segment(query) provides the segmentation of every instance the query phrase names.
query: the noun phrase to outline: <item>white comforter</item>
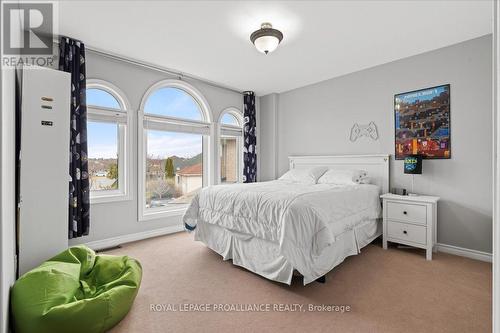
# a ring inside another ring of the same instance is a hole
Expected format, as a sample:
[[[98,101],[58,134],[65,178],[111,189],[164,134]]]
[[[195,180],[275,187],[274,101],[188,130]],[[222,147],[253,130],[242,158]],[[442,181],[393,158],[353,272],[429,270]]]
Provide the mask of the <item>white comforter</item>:
[[[192,229],[200,221],[220,226],[237,233],[242,237],[256,237],[278,243],[281,254],[293,264],[303,275],[307,275],[308,262],[313,257],[319,256],[322,250],[334,242],[337,236],[367,220],[378,218],[381,210],[378,187],[374,185],[339,185],[323,184],[307,185],[278,180],[267,182],[211,186],[204,188],[193,199],[183,218],[185,224]]]

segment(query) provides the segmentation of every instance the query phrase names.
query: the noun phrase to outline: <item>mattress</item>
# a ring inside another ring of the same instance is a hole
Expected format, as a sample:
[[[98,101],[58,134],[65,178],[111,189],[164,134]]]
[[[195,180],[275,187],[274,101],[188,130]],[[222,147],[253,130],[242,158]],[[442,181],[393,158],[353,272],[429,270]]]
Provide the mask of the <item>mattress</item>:
[[[319,270],[315,258],[321,257],[326,249],[340,240],[347,231],[351,231],[367,220],[372,220],[380,217],[381,207],[379,196],[380,188],[369,184],[345,185],[321,184],[301,184],[280,180],[267,182],[244,184],[220,185],[203,188],[193,199],[183,218],[187,229],[192,230],[203,224],[215,225],[229,231],[241,240],[253,238],[270,242],[278,246],[280,255],[308,280],[313,280],[325,273],[323,269]]]
[[[248,270],[271,280],[287,284],[291,284],[294,269],[294,265],[282,254],[278,243],[241,233],[232,231],[213,224],[200,222],[195,232],[194,239],[202,242],[215,252],[222,256],[224,260],[232,260],[233,264],[243,267]],[[320,255],[310,257],[310,263],[311,271],[305,275],[299,271],[304,277],[303,281],[304,285],[312,282],[324,275],[341,263],[349,256],[359,254],[362,248],[381,235],[383,226],[378,218],[364,221],[351,230],[346,231],[337,237],[337,241],[325,248]]]

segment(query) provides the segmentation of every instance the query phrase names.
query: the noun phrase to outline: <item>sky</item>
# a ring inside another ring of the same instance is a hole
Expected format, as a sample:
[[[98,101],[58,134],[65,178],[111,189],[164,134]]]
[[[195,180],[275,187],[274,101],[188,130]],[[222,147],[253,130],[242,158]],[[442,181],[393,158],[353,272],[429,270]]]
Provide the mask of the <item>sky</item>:
[[[198,134],[168,132],[148,130],[147,133],[147,155],[150,156],[164,158],[171,156],[186,157],[192,157],[202,153],[202,135]]]
[[[233,115],[226,113],[222,116],[221,123],[224,124],[233,125],[238,126],[239,125],[237,120]]]
[[[88,154],[88,158],[117,158],[117,144],[118,128],[117,124],[107,123],[100,123],[88,121],[87,126]]]
[[[202,116],[199,105],[190,95],[180,89],[172,88],[161,88],[152,94],[145,103],[144,112],[147,113],[193,120],[202,120]],[[147,154],[163,158],[174,155],[181,157],[192,157],[202,152],[202,136],[197,134],[154,131],[149,130],[147,133],[148,140],[147,147]],[[89,158],[117,158],[117,142],[118,128],[116,124],[103,123],[99,123],[88,121],[88,150]],[[110,94],[102,90],[96,89],[87,89],[87,106],[93,105],[111,108],[120,108],[118,101]],[[237,125],[236,119],[231,115],[225,114],[222,119],[222,123]]]

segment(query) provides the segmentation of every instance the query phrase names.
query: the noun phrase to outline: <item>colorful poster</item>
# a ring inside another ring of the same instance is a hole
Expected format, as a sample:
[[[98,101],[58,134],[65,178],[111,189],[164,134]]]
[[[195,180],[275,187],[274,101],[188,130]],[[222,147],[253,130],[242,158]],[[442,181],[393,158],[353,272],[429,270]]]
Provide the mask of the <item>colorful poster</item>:
[[[450,84],[410,92],[402,93],[394,96],[395,125],[395,151],[396,159],[404,159],[405,156],[419,154],[425,159],[449,159],[451,154],[450,137]]]

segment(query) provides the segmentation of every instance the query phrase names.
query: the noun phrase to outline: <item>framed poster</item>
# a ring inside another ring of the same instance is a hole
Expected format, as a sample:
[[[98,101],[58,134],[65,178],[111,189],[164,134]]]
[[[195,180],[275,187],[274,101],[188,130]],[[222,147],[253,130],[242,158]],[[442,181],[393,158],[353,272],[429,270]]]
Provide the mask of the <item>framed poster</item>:
[[[403,159],[408,155],[421,155],[425,159],[449,159],[451,156],[450,133],[450,84],[438,86],[394,95],[395,129],[395,155],[396,159]]]

